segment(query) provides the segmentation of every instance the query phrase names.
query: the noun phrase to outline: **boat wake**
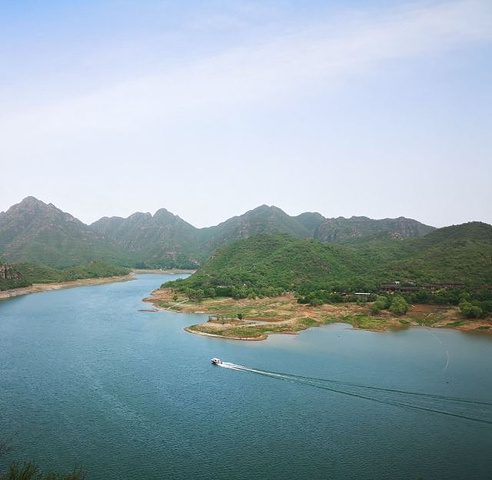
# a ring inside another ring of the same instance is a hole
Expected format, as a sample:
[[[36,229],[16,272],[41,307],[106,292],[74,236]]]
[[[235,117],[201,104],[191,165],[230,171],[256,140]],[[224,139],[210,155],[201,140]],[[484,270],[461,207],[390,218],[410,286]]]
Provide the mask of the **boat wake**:
[[[320,378],[256,369],[229,362],[222,362],[217,366],[237,371],[265,376],[274,379],[303,385],[369,401],[458,418],[485,424],[492,425],[492,402],[421,392],[392,388],[387,388],[329,379]]]

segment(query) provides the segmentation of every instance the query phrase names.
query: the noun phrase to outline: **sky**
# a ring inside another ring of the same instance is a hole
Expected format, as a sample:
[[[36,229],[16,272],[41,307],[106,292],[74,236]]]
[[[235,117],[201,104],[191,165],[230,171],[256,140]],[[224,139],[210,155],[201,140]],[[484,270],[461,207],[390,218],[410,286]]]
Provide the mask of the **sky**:
[[[198,227],[211,226],[263,204],[278,206],[291,216],[314,210],[327,217],[362,215],[372,218],[408,217],[438,227],[478,220],[492,224],[492,1],[484,0],[385,1],[381,0],[215,0],[205,1],[129,0],[84,1],[44,0],[1,0],[0,9],[0,212],[31,195],[90,223],[104,216],[126,217],[137,211],[153,213],[163,207]]]

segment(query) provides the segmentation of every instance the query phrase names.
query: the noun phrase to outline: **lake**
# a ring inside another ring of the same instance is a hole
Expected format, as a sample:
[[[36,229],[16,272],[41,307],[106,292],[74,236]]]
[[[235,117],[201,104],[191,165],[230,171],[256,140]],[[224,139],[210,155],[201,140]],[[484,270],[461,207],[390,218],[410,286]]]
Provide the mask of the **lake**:
[[[179,275],[139,275],[135,281],[39,293],[0,302],[0,438],[11,440],[16,449],[9,459],[34,460],[44,469],[67,470],[78,464],[86,470],[88,480],[129,479],[403,479],[492,479],[492,336],[422,328],[383,333],[359,331],[342,324],[310,329],[296,336],[276,335],[263,342],[242,342],[186,334],[184,327],[207,319],[205,315],[141,311],[152,307],[140,301],[157,286]],[[210,364],[212,356],[231,363],[233,368],[221,368]]]

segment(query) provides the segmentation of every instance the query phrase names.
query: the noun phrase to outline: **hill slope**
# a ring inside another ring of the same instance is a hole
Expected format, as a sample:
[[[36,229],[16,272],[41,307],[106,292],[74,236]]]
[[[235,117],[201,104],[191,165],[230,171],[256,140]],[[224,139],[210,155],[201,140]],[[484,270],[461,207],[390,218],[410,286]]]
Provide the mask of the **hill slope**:
[[[0,291],[10,289],[23,287],[29,285],[29,283],[22,274],[15,266],[5,263],[0,263]]]
[[[139,261],[150,267],[182,267],[195,268],[209,258],[217,248],[235,241],[261,234],[270,234],[285,233],[298,238],[313,238],[325,242],[336,242],[354,238],[364,238],[377,232],[387,232],[396,238],[405,238],[421,236],[435,229],[410,219],[401,218],[397,219],[373,220],[363,217],[327,219],[318,213],[304,213],[295,217],[290,216],[277,207],[263,205],[239,216],[233,217],[218,225],[200,229],[196,228],[164,209],[158,211],[155,215],[138,213],[124,219],[116,217],[101,219],[90,226],[97,232],[112,240],[129,251]]]
[[[102,236],[110,239],[128,253],[139,267],[147,267],[170,268],[174,267],[187,268],[196,268],[203,259],[197,260],[196,256],[200,257],[197,239],[198,229],[165,209],[161,209],[153,215],[149,213],[136,213],[125,219],[118,217],[105,217],[93,223],[90,228]]]
[[[375,290],[380,283],[388,283],[396,280],[418,284],[439,282],[448,283],[463,283],[469,286],[492,285],[492,226],[477,222],[437,230],[420,239],[396,240],[387,235],[365,242],[360,241],[344,244],[322,244],[313,240],[299,239],[286,235],[262,235],[249,238],[223,247],[192,276],[175,284],[181,289],[202,290],[205,296],[221,295],[245,297],[249,294],[268,294],[278,290],[304,292],[320,289],[333,290],[344,289],[348,290],[361,289]]]
[[[422,238],[409,240],[403,243],[399,258],[388,262],[385,266],[387,273],[398,274],[403,281],[413,281],[423,283],[464,283],[472,286],[487,285],[492,285],[492,226],[481,222],[472,222],[461,225],[446,227],[434,231]]]
[[[356,216],[347,219],[342,217],[330,219],[324,219],[316,228],[313,237],[322,242],[335,242],[362,237],[383,232],[387,232],[392,236],[399,239],[421,237],[431,232],[434,228],[423,224],[418,221],[401,217],[394,219],[389,219],[375,220],[365,217],[355,217]]]
[[[127,256],[116,246],[105,240],[87,226],[69,214],[62,211],[51,204],[46,204],[32,197],[27,197],[20,203],[11,207],[8,211],[0,213],[0,255],[10,261],[38,262],[50,266],[60,268],[76,265],[99,259],[119,263],[127,261]]]
[[[0,253],[9,261],[36,262],[59,268],[80,264],[99,259],[115,263],[144,268],[196,268],[209,258],[217,248],[235,241],[260,234],[286,233],[297,238],[311,238],[326,242],[342,242],[365,239],[383,232],[394,238],[418,237],[433,229],[414,220],[402,218],[395,219],[373,220],[363,217],[327,219],[318,213],[307,212],[293,217],[276,207],[264,205],[212,227],[198,229],[165,209],[161,209],[153,215],[149,213],[135,213],[127,218],[105,217],[88,226],[51,204],[46,204],[32,197],[28,197],[20,203],[11,207],[7,212],[0,213]]]
[[[297,219],[288,215],[279,208],[272,206],[263,205],[241,215],[231,218],[217,226],[201,229],[199,234],[200,248],[207,253],[207,257],[218,248],[223,245],[242,239],[262,234],[267,234],[286,233],[295,237],[302,238],[306,238],[311,237],[313,232]]]

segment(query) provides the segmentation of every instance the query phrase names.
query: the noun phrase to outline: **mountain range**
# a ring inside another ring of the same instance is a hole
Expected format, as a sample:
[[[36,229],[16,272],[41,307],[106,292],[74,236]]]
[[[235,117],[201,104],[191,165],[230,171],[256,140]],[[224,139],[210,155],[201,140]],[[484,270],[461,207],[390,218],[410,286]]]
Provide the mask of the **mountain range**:
[[[360,241],[382,235],[397,239],[418,238],[432,232],[435,228],[407,218],[375,220],[365,217],[337,218],[325,218],[320,213],[307,212],[293,217],[276,207],[263,205],[212,227],[198,228],[163,208],[154,214],[137,212],[126,218],[116,217],[103,217],[89,226],[51,204],[47,204],[33,197],[28,197],[0,214],[0,259],[11,262],[36,262],[50,267],[61,268],[83,264],[96,260],[102,260],[124,266],[150,268],[197,268],[221,246],[260,234],[272,234],[285,233],[297,238],[312,239],[325,243],[338,243]]]

